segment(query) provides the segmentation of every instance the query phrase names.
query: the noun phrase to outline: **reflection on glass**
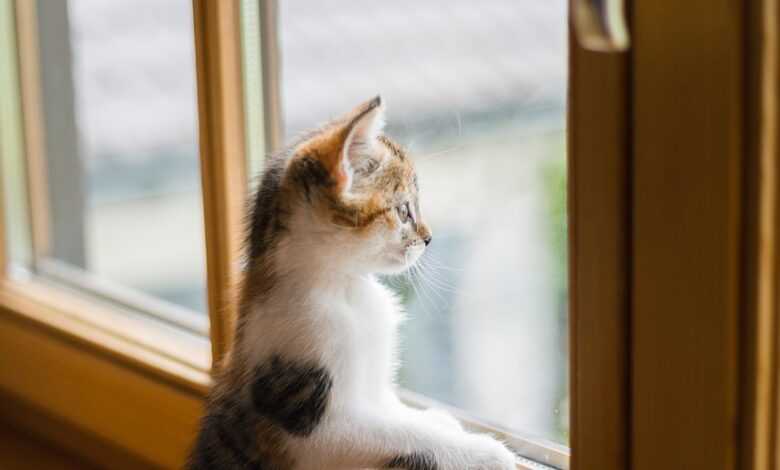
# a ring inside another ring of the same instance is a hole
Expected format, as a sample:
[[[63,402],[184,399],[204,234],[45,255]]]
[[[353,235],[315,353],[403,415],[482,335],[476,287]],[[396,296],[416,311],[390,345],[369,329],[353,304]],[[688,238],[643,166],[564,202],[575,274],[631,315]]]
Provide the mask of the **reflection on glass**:
[[[459,407],[479,417],[520,432],[567,443],[568,439],[568,386],[565,183],[566,0],[535,1],[529,0],[443,0],[380,2],[287,0],[280,2],[281,82],[286,138],[381,92],[388,107],[388,131],[416,155],[425,214],[434,232],[434,242],[422,263],[422,270],[405,279],[387,280],[401,294],[411,315],[403,331],[404,366],[400,382],[409,389]]]
[[[38,3],[42,92],[50,200],[51,244],[48,248],[49,262],[86,271],[88,277],[121,290],[129,288],[202,312],[205,308],[203,228],[197,146],[195,73],[191,0],[70,0]]]

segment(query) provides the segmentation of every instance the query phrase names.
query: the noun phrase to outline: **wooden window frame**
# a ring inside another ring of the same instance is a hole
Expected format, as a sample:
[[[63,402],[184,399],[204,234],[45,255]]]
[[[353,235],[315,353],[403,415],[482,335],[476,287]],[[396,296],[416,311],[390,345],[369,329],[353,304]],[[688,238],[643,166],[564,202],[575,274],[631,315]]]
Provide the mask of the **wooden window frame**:
[[[628,470],[629,388],[629,268],[630,200],[629,79],[628,53],[604,53],[585,50],[570,31],[570,79],[568,121],[568,179],[570,330],[571,468],[575,470]]]
[[[778,93],[779,12],[777,0],[710,2],[703,0],[629,0],[632,47],[628,54],[597,56],[573,46],[570,115],[570,210],[572,341],[572,468],[578,470],[723,469],[771,470],[780,466],[780,373],[780,314],[778,238],[780,227]]]
[[[31,51],[27,54],[18,54],[19,79],[21,91],[23,126],[23,134],[26,168],[31,250],[33,259],[38,258],[49,251],[50,242],[48,194],[46,165],[44,161],[44,147],[41,87],[40,82],[38,33],[35,19],[37,15],[35,2],[15,2],[16,14],[16,31],[18,50]]]
[[[60,111],[55,123],[68,122],[65,130],[58,131],[55,143],[49,142],[46,132],[50,120],[43,117],[46,113],[43,106],[46,89],[59,86],[57,76],[46,78],[46,69],[41,64],[50,59],[55,59],[54,70],[66,65],[65,74],[69,76],[72,52],[59,35],[67,34],[69,26],[61,17],[66,14],[67,2],[39,3],[35,1],[17,1],[15,6],[18,49],[23,52],[18,57],[25,154],[26,189],[32,263],[28,268],[37,275],[69,285],[86,293],[106,301],[112,301],[123,307],[145,313],[188,330],[196,334],[208,336],[208,318],[197,315],[187,309],[74,267],[84,268],[84,228],[73,230],[68,226],[73,225],[72,215],[83,221],[84,213],[83,191],[72,189],[82,185],[84,177],[75,137],[76,129],[73,123],[73,96],[63,99],[65,111]],[[49,183],[54,183],[48,177],[50,165],[56,165],[57,186],[49,196]],[[55,148],[63,140],[69,150],[50,159],[49,148]],[[54,27],[38,24],[45,21],[52,22]],[[56,32],[40,33],[48,27]],[[51,107],[56,109],[60,103],[58,99]],[[57,219],[56,213],[67,215]],[[81,202],[62,202],[71,199]],[[40,11],[41,6],[50,10]],[[53,94],[62,94],[59,89]]]
[[[213,364],[218,365],[225,353],[230,348],[237,315],[237,290],[240,278],[240,261],[247,187],[245,136],[241,66],[240,7],[239,0],[215,2],[207,0],[193,0],[193,11],[197,64],[201,168],[204,216],[209,314]]]
[[[780,78],[780,3],[776,0],[762,0],[748,3],[745,14],[747,29],[744,36],[746,54],[747,74],[744,79],[745,103],[745,163],[743,193],[743,285],[741,331],[739,381],[741,385],[737,411],[740,415],[737,461],[739,468],[751,470],[769,470],[780,468],[780,378],[778,370],[780,366],[780,297],[777,290],[780,283],[780,252],[778,248],[780,232],[780,116],[780,91],[778,85]]]
[[[633,6],[632,97],[632,174],[631,361],[631,468],[637,470],[656,468],[706,468],[714,470],[736,468],[737,450],[738,358],[740,301],[743,176],[746,158],[744,146],[745,92],[744,86],[745,54],[744,29],[746,2],[665,1],[635,1]]]

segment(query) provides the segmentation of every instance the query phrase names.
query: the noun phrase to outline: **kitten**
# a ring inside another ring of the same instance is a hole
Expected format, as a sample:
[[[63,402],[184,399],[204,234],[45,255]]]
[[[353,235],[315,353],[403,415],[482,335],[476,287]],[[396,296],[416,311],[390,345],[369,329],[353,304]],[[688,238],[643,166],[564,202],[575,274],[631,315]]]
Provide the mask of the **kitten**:
[[[396,331],[403,314],[397,300],[373,275],[403,272],[419,258],[431,240],[431,231],[423,221],[418,199],[418,181],[409,157],[398,145],[381,133],[385,112],[379,96],[340,119],[312,132],[268,163],[255,198],[248,238],[248,262],[241,291],[239,316],[234,345],[216,378],[189,465],[190,470],[249,468],[263,470],[394,468],[413,470],[508,470],[516,468],[514,455],[490,436],[466,433],[454,418],[441,410],[416,410],[402,404],[393,389],[396,366]]]

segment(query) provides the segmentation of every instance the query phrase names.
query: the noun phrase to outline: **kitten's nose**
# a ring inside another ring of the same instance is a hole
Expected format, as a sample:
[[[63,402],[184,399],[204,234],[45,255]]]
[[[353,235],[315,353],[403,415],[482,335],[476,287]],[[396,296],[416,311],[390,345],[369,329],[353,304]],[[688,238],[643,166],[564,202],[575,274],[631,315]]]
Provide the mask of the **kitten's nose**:
[[[423,240],[426,246],[427,246],[431,243],[432,237],[429,235],[428,235],[424,237]]]

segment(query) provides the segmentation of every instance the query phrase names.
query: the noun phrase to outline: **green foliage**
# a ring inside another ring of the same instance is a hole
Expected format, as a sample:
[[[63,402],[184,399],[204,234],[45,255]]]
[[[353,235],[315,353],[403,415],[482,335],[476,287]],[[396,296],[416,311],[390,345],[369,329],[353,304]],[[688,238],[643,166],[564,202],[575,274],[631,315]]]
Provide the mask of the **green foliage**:
[[[561,364],[568,364],[568,235],[567,212],[567,173],[565,153],[565,142],[562,138],[556,140],[551,146],[552,157],[540,166],[543,197],[546,209],[546,226],[547,234],[553,259],[553,272],[557,302],[556,310],[558,315]],[[561,441],[567,442],[569,437],[569,415],[568,366],[558,371],[561,386],[558,389],[556,413],[558,417],[558,433]]]
[[[567,183],[566,164],[565,158],[558,157],[558,155],[564,155],[563,142],[559,141],[552,145],[555,158],[551,158],[541,165],[541,179],[543,183],[543,195],[547,213],[547,229],[552,251],[555,258],[556,281],[565,294],[567,282],[567,253],[568,249],[567,238],[567,196],[566,187]]]

